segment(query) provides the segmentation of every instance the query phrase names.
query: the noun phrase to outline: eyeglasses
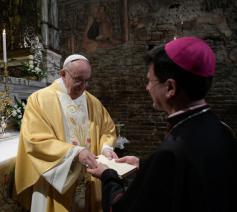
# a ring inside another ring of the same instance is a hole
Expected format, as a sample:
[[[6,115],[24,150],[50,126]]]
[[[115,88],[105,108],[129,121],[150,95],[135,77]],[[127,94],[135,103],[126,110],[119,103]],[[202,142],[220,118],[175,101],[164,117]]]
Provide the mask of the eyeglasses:
[[[152,80],[146,79],[144,79],[144,83],[146,87],[147,86],[153,82],[159,82],[159,80],[157,79]]]
[[[68,71],[65,72],[68,73],[70,77],[74,83],[80,83],[86,86],[87,86],[90,79],[84,79],[80,77],[82,76],[73,77],[71,73]]]
[[[151,90],[159,84],[159,80],[156,79],[152,80],[146,79],[145,85],[147,90]],[[153,84],[151,83],[154,82]]]

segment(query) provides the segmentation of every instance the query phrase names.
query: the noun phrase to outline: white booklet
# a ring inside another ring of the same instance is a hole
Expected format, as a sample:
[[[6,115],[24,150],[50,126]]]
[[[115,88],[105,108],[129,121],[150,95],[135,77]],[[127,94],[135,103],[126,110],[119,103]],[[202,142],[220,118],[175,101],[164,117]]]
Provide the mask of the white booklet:
[[[129,163],[121,163],[115,162],[115,159],[110,160],[106,157],[103,155],[98,155],[96,161],[97,159],[97,162],[107,165],[109,168],[113,169],[117,172],[119,176],[124,177],[128,175],[130,173],[136,170],[137,168],[136,166],[128,164]]]

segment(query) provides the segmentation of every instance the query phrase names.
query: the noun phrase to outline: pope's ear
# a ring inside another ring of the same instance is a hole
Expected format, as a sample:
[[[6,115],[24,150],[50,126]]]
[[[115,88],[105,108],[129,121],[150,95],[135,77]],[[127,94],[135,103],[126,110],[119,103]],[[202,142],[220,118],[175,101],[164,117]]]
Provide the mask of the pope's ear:
[[[166,95],[167,98],[171,98],[174,97],[177,92],[177,84],[175,80],[173,79],[167,79],[166,83],[165,81],[167,90]]]
[[[65,77],[65,70],[63,69],[61,69],[60,72],[61,77]]]

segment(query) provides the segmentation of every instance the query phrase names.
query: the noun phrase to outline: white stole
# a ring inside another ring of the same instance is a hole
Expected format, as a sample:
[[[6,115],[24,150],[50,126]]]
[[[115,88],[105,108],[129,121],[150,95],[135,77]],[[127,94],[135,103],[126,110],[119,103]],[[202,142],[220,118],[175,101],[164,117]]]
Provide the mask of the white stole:
[[[87,102],[85,93],[84,93],[79,97],[73,101],[70,97],[66,92],[62,92],[58,91],[57,94],[58,96],[60,101],[63,114],[64,124],[65,133],[66,139],[68,143],[73,143],[74,145],[78,145],[82,147],[87,147],[89,150],[90,146],[90,134],[89,130],[90,128],[90,124],[88,114]],[[67,89],[64,86],[63,90]],[[61,84],[63,87],[62,83],[61,81]]]

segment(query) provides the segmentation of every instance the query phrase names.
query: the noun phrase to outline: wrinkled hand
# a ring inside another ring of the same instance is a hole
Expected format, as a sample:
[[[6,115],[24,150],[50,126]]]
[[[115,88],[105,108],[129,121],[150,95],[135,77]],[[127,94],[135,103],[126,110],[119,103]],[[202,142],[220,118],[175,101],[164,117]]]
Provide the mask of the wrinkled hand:
[[[95,177],[100,178],[102,174],[105,170],[109,168],[109,167],[101,163],[98,163],[96,168],[90,169],[92,168],[87,168],[87,172],[91,174]]]
[[[91,168],[96,168],[97,166],[96,156],[88,150],[86,148],[82,150],[81,150],[78,156],[80,163],[81,163],[87,167],[88,169],[88,167]]]
[[[108,148],[104,148],[104,150],[102,152],[103,155],[107,157],[107,158],[111,160],[112,159],[117,159],[118,157],[116,153],[112,150]]]
[[[123,163],[127,163],[135,166],[138,168],[139,168],[139,158],[134,156],[127,156],[114,160],[117,162]]]

